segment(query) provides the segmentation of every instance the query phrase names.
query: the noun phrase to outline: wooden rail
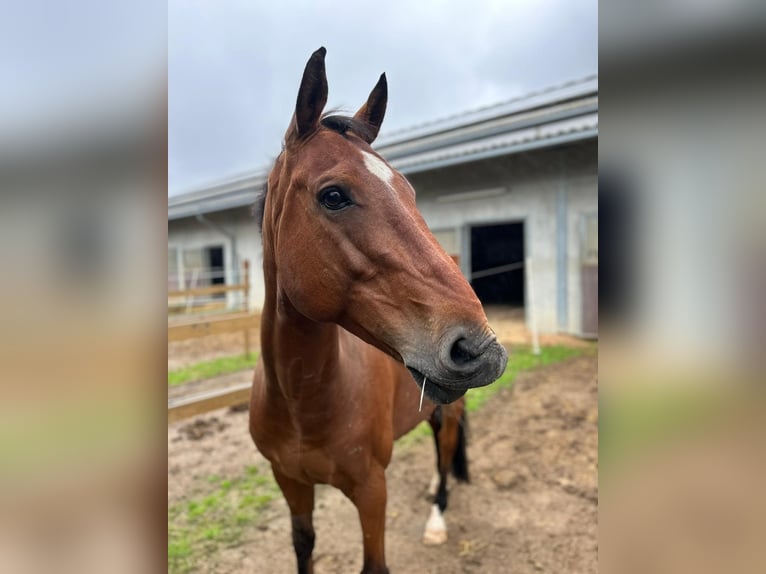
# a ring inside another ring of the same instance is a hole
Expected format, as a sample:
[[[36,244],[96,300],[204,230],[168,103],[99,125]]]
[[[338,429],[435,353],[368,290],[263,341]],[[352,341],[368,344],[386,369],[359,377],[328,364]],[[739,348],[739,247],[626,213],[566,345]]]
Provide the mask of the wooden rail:
[[[184,290],[168,291],[168,298],[182,298],[198,296],[221,294],[233,291],[244,291],[248,289],[247,283],[240,284],[230,285],[223,284],[213,285]]]
[[[250,398],[251,383],[247,382],[223,389],[217,389],[190,396],[174,399],[168,401],[168,424],[213,410],[248,403]]]
[[[210,317],[188,323],[181,323],[168,326],[168,342],[176,342],[211,335],[216,335],[231,332],[244,331],[247,337],[246,346],[246,354],[249,354],[249,329],[258,327],[260,323],[260,315],[256,313],[242,313],[231,315],[225,315],[218,317]]]
[[[187,299],[186,306],[189,307],[195,296],[200,296],[238,291],[242,291],[245,310],[239,313],[225,315],[169,325],[168,330],[168,342],[174,342],[199,337],[243,330],[245,354],[249,357],[251,346],[249,329],[258,326],[259,316],[248,312],[250,290],[249,267],[249,260],[244,260],[243,265],[243,283],[234,285],[214,285],[185,290],[173,291],[168,291],[168,299]],[[209,307],[212,303],[208,303],[205,307]],[[169,310],[171,305],[169,301]]]

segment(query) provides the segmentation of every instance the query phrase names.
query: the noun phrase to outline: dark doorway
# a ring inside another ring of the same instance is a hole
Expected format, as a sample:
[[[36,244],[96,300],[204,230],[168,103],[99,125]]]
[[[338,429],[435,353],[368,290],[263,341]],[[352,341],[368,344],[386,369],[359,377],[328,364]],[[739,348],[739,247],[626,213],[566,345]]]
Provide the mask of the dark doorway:
[[[207,259],[208,269],[210,273],[210,285],[221,285],[225,284],[224,251],[223,246],[216,246],[207,248]],[[217,293],[212,297],[217,298],[221,298],[225,297],[225,293]]]
[[[524,262],[525,254],[523,222],[502,224],[475,226],[471,227],[471,261],[472,287],[483,304],[500,304],[524,307]]]

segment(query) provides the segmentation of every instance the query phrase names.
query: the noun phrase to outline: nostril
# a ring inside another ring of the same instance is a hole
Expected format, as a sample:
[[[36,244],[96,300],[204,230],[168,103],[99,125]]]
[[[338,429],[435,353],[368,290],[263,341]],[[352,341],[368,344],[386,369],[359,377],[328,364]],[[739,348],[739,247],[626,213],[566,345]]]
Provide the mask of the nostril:
[[[452,346],[450,350],[450,357],[453,363],[458,366],[464,365],[475,359],[478,355],[474,354],[469,350],[467,340],[464,338],[459,338]]]

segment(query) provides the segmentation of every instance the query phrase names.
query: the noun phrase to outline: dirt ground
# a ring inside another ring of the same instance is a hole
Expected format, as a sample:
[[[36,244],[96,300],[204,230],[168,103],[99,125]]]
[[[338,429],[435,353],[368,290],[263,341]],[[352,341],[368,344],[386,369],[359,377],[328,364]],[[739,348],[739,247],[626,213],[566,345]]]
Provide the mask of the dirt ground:
[[[424,547],[419,540],[431,506],[425,492],[435,464],[431,439],[403,448],[398,445],[387,473],[389,497],[386,543],[388,565],[392,573],[596,573],[598,568],[597,526],[598,506],[598,445],[597,356],[590,354],[520,375],[512,390],[503,390],[470,419],[469,456],[472,483],[452,486],[446,518],[450,540],[442,547]],[[237,476],[250,464],[266,468],[266,462],[256,451],[247,433],[247,413],[221,410],[168,427],[169,505],[182,500],[195,488],[195,481],[208,475]],[[240,545],[223,550],[198,567],[198,572],[287,574],[295,571],[287,506],[281,498],[267,509],[260,523],[246,532]],[[361,531],[354,507],[337,490],[319,486],[314,517],[317,539],[314,553],[316,574],[354,573],[361,569]]]

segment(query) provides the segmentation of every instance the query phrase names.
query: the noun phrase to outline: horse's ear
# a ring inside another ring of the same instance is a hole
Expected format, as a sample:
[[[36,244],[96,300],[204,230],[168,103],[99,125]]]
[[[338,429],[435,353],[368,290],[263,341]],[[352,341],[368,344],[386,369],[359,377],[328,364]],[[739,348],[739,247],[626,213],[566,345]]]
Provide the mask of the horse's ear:
[[[387,80],[384,72],[370,94],[366,103],[355,114],[354,118],[365,122],[369,128],[369,137],[365,137],[366,141],[371,144],[376,138],[379,132],[382,122],[384,118],[387,104]]]
[[[326,49],[321,47],[311,55],[306,65],[299,90],[293,120],[286,136],[287,141],[295,136],[300,139],[305,137],[316,129],[321,115],[327,101],[328,89],[325,66]]]

